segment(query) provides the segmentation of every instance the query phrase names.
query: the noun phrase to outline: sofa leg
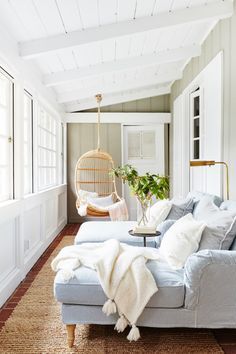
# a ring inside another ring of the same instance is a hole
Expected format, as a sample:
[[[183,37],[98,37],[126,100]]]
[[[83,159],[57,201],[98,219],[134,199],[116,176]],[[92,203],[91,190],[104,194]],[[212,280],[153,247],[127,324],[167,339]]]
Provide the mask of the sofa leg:
[[[67,342],[69,347],[72,348],[72,347],[74,343],[75,335],[75,331],[76,325],[74,324],[68,324],[67,326],[66,324],[67,332]]]

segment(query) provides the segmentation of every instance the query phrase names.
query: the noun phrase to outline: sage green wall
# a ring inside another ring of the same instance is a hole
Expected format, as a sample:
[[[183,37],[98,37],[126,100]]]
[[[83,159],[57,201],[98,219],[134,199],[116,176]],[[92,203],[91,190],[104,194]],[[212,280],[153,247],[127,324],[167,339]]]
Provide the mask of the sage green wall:
[[[182,79],[177,81],[172,85],[170,102],[171,108],[171,112],[173,112],[173,103],[176,97],[178,97],[188,85],[216,55],[216,54],[223,50],[223,157],[222,155],[223,160],[229,163],[231,198],[236,199],[236,185],[232,182],[236,180],[236,96],[236,13],[236,4],[234,3],[235,8],[233,17],[220,21],[211,32],[203,43],[202,48],[201,56],[193,59],[189,62],[184,71]],[[173,154],[173,129],[172,123],[170,127],[170,170],[172,176],[173,166],[172,160]]]
[[[147,98],[144,99],[127,102],[122,103],[103,107],[100,109],[104,112],[160,112],[170,112],[170,95],[166,94],[168,95],[163,95],[155,97]],[[96,109],[91,109],[93,110],[87,110],[90,111],[96,111]]]
[[[76,198],[74,186],[74,172],[76,163],[79,157],[84,153],[96,147],[97,139],[97,129],[96,124],[89,124],[69,123],[67,126],[67,170],[68,192],[68,222],[80,222],[81,220],[77,213],[75,206],[75,202]],[[156,97],[150,98],[104,107],[103,106],[102,111],[115,112],[170,112],[170,95],[163,95]],[[122,152],[121,145],[121,125],[112,123],[110,124],[101,124],[101,148],[108,152],[112,155],[115,165],[117,166],[121,164],[121,156]],[[167,135],[168,127],[165,128],[166,156],[167,159],[168,146],[167,145],[168,139]],[[118,192],[121,196],[121,184],[118,184]],[[168,161],[166,161],[166,166],[168,166]]]

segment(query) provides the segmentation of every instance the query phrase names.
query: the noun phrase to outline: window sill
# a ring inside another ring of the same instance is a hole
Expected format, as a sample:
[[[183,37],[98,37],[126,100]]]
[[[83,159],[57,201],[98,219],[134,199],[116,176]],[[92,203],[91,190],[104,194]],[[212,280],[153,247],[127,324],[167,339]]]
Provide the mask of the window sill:
[[[19,199],[15,199],[13,200],[9,200],[1,202],[0,203],[0,209],[3,208],[13,205],[14,205],[20,202],[20,201]]]

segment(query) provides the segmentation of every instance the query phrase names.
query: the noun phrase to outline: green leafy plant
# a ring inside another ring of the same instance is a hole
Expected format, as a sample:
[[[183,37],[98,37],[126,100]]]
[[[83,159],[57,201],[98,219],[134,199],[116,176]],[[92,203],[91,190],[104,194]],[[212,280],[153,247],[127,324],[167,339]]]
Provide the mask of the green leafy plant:
[[[112,173],[117,177],[122,179],[124,183],[127,183],[130,189],[132,194],[136,196],[136,197],[140,203],[142,212],[142,217],[139,223],[143,222],[143,224],[146,224],[147,220],[146,212],[148,207],[149,207],[153,196],[160,200],[168,198],[169,186],[169,177],[165,176],[161,176],[157,174],[153,174],[147,173],[144,175],[140,176],[137,171],[133,166],[127,164],[122,167],[118,167],[113,169]]]

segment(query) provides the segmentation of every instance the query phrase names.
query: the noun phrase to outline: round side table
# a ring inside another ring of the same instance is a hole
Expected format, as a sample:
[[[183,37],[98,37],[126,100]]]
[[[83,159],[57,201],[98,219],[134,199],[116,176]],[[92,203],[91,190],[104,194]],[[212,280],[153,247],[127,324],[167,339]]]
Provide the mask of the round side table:
[[[157,230],[155,234],[152,233],[152,234],[135,233],[134,232],[133,230],[132,230],[130,230],[128,231],[131,236],[138,237],[143,237],[143,243],[145,248],[146,246],[146,239],[147,237],[151,237],[160,236],[161,234],[162,233],[158,231]]]

